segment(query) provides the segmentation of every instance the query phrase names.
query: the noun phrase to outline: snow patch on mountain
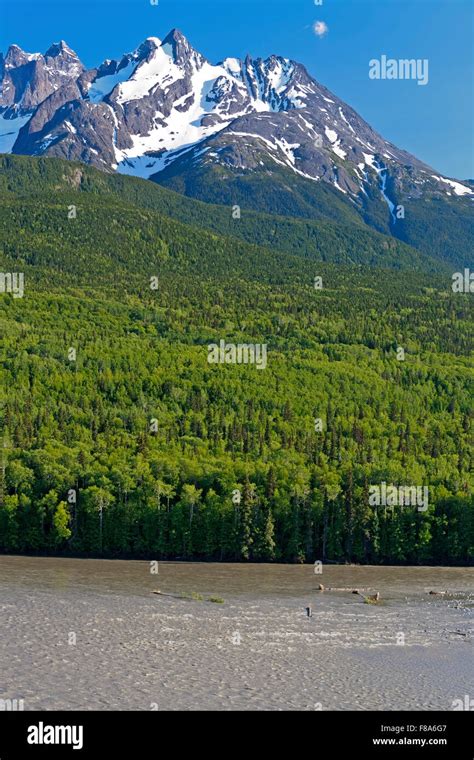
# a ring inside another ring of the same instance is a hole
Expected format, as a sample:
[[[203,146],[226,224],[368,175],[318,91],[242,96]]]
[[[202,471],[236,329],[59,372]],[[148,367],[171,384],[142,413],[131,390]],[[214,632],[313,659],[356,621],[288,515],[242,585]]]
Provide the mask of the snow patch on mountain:
[[[347,119],[341,107],[339,107],[339,113],[344,122],[345,122],[354,135],[355,133],[355,131],[351,124]]]
[[[6,109],[3,113],[0,113],[0,153],[10,153],[17,139],[20,129],[27,124],[31,117],[31,113],[9,117],[13,115]]]
[[[222,63],[222,65],[226,70],[232,77],[237,79],[241,79],[241,69],[242,65],[240,59],[235,58],[231,57],[227,57]]]
[[[194,146],[227,126],[235,118],[235,114],[212,123],[203,124],[203,118],[214,111],[214,103],[207,98],[218,78],[228,75],[224,67],[214,66],[206,62],[192,76],[191,90],[194,101],[184,110],[180,110],[180,106],[184,106],[189,99],[189,93],[185,94],[180,100],[176,101],[170,115],[165,119],[161,112],[156,112],[153,128],[145,135],[132,135],[133,147],[125,149],[121,152],[118,170],[130,173],[130,169],[136,168],[140,176],[145,176],[143,172],[149,166],[153,169],[147,176],[166,167],[178,149]],[[135,88],[134,80],[121,86],[118,102],[122,103],[129,99],[135,99],[139,92],[143,92],[143,87],[169,86],[175,78],[179,78],[181,72],[169,56],[161,52],[146,70],[146,86],[143,81],[141,66],[135,77],[140,71],[140,78]],[[145,160],[138,160],[144,153],[158,151],[164,154],[153,163]]]
[[[372,168],[376,170],[376,165],[375,156],[372,154],[366,154],[364,151],[363,154],[365,160],[365,164]]]
[[[394,213],[395,209],[395,205],[390,199],[386,193],[387,177],[387,167],[384,165],[376,161],[372,155],[372,168],[377,172],[380,182],[380,188],[381,194],[389,209],[392,221],[395,225],[396,221],[396,218]]]
[[[288,59],[284,59],[282,60],[276,60],[268,70],[267,75],[268,80],[272,88],[280,95],[287,87],[294,71],[294,67]]]
[[[341,149],[340,145],[341,141],[338,137],[338,134],[334,131],[325,126],[325,133],[328,139],[331,143],[332,151],[339,157],[344,160],[346,157],[347,153]]]
[[[181,77],[182,73],[180,68],[174,62],[172,53],[172,49],[170,45],[164,45],[157,48],[153,55],[151,60],[140,63],[136,68],[130,79],[121,83],[119,87],[118,103],[122,104],[132,100],[136,100],[146,97],[150,91],[156,87],[165,88]]]
[[[460,196],[473,194],[474,192],[472,189],[453,180],[441,177],[434,175],[430,175],[436,180],[447,184],[451,186],[454,191],[456,195]]]
[[[285,155],[289,161],[292,167],[294,167],[296,162],[296,158],[294,152],[294,150],[300,147],[300,143],[293,144],[289,144],[284,138],[280,139],[275,138],[276,145]]]
[[[88,92],[88,98],[95,103],[102,101],[106,95],[110,94],[116,86],[125,82],[131,77],[138,64],[137,60],[131,60],[126,66],[112,74],[103,76],[97,79],[92,83]]]

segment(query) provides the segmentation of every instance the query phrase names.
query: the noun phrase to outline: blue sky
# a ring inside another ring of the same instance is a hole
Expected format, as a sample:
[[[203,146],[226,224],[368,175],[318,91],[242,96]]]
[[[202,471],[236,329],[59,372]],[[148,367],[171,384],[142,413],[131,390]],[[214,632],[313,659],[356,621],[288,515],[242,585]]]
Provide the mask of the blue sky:
[[[315,78],[352,106],[382,135],[447,175],[459,178],[474,178],[473,113],[474,87],[474,63],[472,49],[474,6],[472,0],[324,0],[320,6],[313,0],[159,0],[157,7],[148,0],[0,0],[0,50],[4,51],[14,42],[30,52],[44,52],[51,43],[63,38],[77,52],[86,65],[92,67],[106,58],[116,58],[132,50],[147,36],[164,37],[173,26],[179,28],[197,49],[214,62],[228,56],[266,56],[275,53],[301,61]],[[416,81],[371,80],[368,75],[370,60],[384,54],[391,58],[429,59],[429,83],[421,87]],[[319,38],[312,29],[315,21],[322,21],[328,26],[328,33]]]

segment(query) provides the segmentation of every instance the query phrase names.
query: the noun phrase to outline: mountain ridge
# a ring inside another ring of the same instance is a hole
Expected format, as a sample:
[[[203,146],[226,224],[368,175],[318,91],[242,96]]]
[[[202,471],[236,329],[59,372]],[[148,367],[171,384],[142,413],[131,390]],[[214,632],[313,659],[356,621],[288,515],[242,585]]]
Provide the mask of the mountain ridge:
[[[473,184],[444,177],[418,159],[380,136],[359,114],[311,76],[302,64],[273,54],[267,58],[226,58],[218,64],[211,63],[175,28],[163,40],[150,36],[134,50],[117,60],[107,59],[96,68],[86,70],[75,52],[63,41],[53,44],[45,54],[25,52],[11,45],[5,58],[0,57],[0,152],[61,158],[89,164],[104,171],[140,176],[203,201],[231,204],[268,213],[317,219],[322,208],[330,220],[334,215],[331,207],[345,206],[348,214],[356,214],[365,224],[436,257],[451,260],[454,246],[468,263],[474,245],[472,216]]]
[[[184,112],[189,109],[188,101],[197,93],[190,92],[188,79],[208,65],[205,93],[207,111],[201,114],[202,133],[185,147],[194,147],[226,129],[237,138],[239,131],[229,126],[242,117],[252,136],[264,141],[270,120],[264,116],[280,114],[281,129],[301,133],[306,130],[315,150],[307,156],[308,142],[295,158],[295,145],[278,135],[276,162],[282,159],[285,165],[312,179],[325,179],[349,193],[361,187],[359,181],[367,167],[381,173],[383,169],[370,151],[385,147],[387,161],[394,158],[427,173],[431,168],[415,157],[384,140],[377,144],[379,136],[354,110],[313,78],[302,64],[277,55],[253,59],[248,54],[244,60],[229,57],[214,65],[194,48],[178,29],[174,29],[162,40],[150,36],[131,53],[124,54],[119,61],[107,59],[96,68],[86,70],[76,54],[63,40],[52,45],[45,54],[27,53],[16,45],[11,45],[5,58],[0,54],[0,110],[10,107],[20,112],[37,107],[65,85],[76,84],[78,100],[89,106],[104,103],[120,115],[115,146],[116,153],[123,153],[124,171],[133,168],[137,174],[141,169],[134,162],[130,143],[138,134],[145,138],[148,134],[133,129],[150,129],[157,114],[169,117],[156,109],[151,119],[142,115],[135,122],[127,112],[127,104],[141,99],[142,111],[152,98],[154,106],[170,107],[170,95],[174,97],[171,110]],[[55,147],[69,140],[78,141],[73,130],[59,136],[54,131],[60,123],[63,127],[67,117],[63,112],[60,119],[52,123],[51,142],[45,145],[44,133],[23,128],[21,146],[35,154],[58,155],[59,149]],[[166,139],[157,137],[154,148],[167,154],[160,165],[146,168],[163,169],[175,160],[182,146],[169,146]],[[33,75],[37,66],[46,68],[52,77],[49,88],[38,85]],[[459,182],[441,190],[469,196],[473,191]],[[364,166],[348,173],[342,163],[355,163],[349,151],[355,152]],[[25,97],[24,87],[8,85],[13,74],[34,92],[34,97]],[[342,160],[327,167],[322,166],[318,150]],[[115,168],[107,157],[88,155],[90,163]],[[319,110],[318,128],[302,115]],[[359,132],[354,139],[360,145],[349,144],[348,133],[356,133],[355,126]],[[337,163],[341,177],[328,178]],[[440,179],[432,175],[424,178],[426,183],[433,179],[439,184]],[[51,72],[51,62],[57,58],[56,71]],[[337,123],[341,136],[332,128]],[[284,121],[282,114],[287,114],[290,123]],[[185,102],[179,103],[179,92]],[[67,81],[58,81],[59,74]],[[297,159],[303,168],[296,168]],[[16,71],[26,66],[28,71]],[[213,130],[217,123],[222,129]],[[72,101],[64,98],[64,105]]]

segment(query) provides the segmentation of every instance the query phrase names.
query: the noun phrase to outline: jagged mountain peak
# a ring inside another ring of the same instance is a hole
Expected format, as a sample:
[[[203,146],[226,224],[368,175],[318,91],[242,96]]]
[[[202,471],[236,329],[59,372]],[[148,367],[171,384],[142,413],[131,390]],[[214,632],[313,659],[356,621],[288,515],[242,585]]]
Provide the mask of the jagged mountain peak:
[[[36,60],[42,57],[40,53],[29,53],[25,51],[17,44],[10,45],[4,58],[4,64],[6,68],[13,68],[24,65],[34,60]]]
[[[89,77],[88,99],[94,102],[111,100],[121,104],[132,101],[141,100],[157,89],[166,89],[172,82],[189,75],[194,71],[201,69],[205,62],[205,58],[198,53],[178,30],[172,30],[163,41],[155,36],[148,37],[131,53],[125,54],[120,61],[106,60],[95,71],[94,75]]]
[[[174,42],[178,44],[189,44],[189,43],[185,35],[177,28],[173,28],[165,37],[163,41],[164,44]]]
[[[206,59],[197,51],[194,48],[189,41],[181,31],[175,28],[173,28],[164,39],[162,45],[165,51],[168,45],[171,48],[173,61],[177,66],[182,66],[193,61],[199,66],[202,66]]]
[[[136,49],[133,54],[127,54],[132,56],[140,60],[145,58],[154,52],[161,47],[162,41],[158,37],[150,36],[145,39]]]
[[[185,49],[191,50],[194,49],[190,43],[185,35],[177,28],[172,28],[163,40],[163,44],[172,44],[177,46],[181,46]]]
[[[61,41],[52,45],[45,55],[38,53],[27,53],[16,44],[10,46],[4,59],[0,57],[0,151],[9,152],[17,140],[20,130],[33,115],[35,110],[52,94],[61,90],[64,86],[78,78],[82,73],[84,68],[77,55],[65,42]]]
[[[61,56],[72,58],[79,60],[77,53],[71,48],[68,45],[63,39],[58,42],[54,42],[49,48],[44,55],[45,58],[55,58]]]
[[[149,42],[153,44],[155,47],[159,47],[162,43],[161,39],[155,36],[150,36],[146,38],[145,42]]]
[[[49,58],[56,58],[60,57],[73,59],[79,63],[79,58],[77,54],[63,39],[58,42],[54,42],[43,55],[40,52],[30,53],[24,50],[16,43],[10,45],[4,58],[3,59],[6,65],[10,67],[17,67],[33,61],[40,61]]]
[[[22,54],[26,55],[26,53],[18,44],[14,43],[12,43],[8,48],[5,57],[5,59],[7,59],[17,55],[22,55]]]

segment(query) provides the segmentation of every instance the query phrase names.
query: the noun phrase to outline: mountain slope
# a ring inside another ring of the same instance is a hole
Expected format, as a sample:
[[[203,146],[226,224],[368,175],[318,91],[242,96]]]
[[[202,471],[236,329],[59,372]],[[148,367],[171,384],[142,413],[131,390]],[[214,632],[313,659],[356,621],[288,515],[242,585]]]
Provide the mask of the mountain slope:
[[[83,164],[54,159],[13,156],[0,156],[0,195],[5,203],[22,199],[30,204],[37,204],[41,214],[42,196],[46,195],[57,198],[65,209],[69,204],[76,204],[81,215],[98,203],[115,203],[139,210],[147,210],[197,228],[210,231],[226,237],[304,258],[314,262],[323,261],[341,264],[378,266],[410,271],[441,272],[447,267],[442,261],[426,256],[413,248],[367,227],[355,214],[347,213],[345,207],[339,212],[338,221],[330,221],[321,213],[319,220],[294,218],[242,210],[240,218],[235,219],[229,207],[200,202],[140,179],[119,175],[106,174]],[[333,211],[339,207],[334,203]]]
[[[472,202],[466,199],[425,196],[421,198],[408,197],[403,199],[403,217],[394,224],[385,204],[380,202],[380,191],[376,186],[368,187],[360,205],[353,203],[327,183],[316,183],[302,177],[295,180],[290,170],[280,166],[276,168],[267,162],[257,170],[243,171],[203,162],[195,163],[188,157],[175,161],[168,169],[151,178],[164,187],[208,203],[226,204],[231,207],[236,204],[248,211],[256,210],[272,214],[308,219],[326,219],[334,221],[361,222],[369,228],[406,243],[431,258],[435,258],[452,267],[474,266],[474,215]]]
[[[25,273],[23,298],[0,292],[0,328],[2,336],[2,399],[0,417],[4,460],[0,473],[0,551],[135,557],[257,561],[314,562],[317,558],[364,563],[472,563],[474,532],[472,489],[472,299],[468,293],[453,293],[449,274],[335,265],[226,237],[164,215],[163,208],[208,208],[140,180],[103,174],[89,167],[53,159],[6,156],[0,174],[0,271]],[[368,501],[368,484],[428,484],[430,497],[427,512],[405,507],[378,509]],[[221,342],[265,345],[269,351],[265,372],[246,364],[210,365],[208,345]],[[323,290],[313,288],[315,272],[323,278]],[[238,489],[243,497],[240,507],[231,498]],[[398,346],[405,347],[405,361],[399,361]],[[69,218],[70,205],[76,205],[77,216]],[[158,278],[157,289],[150,288],[150,277]]]
[[[0,150],[19,154],[53,156],[89,163],[101,169],[146,177],[205,201],[226,203],[289,216],[332,219],[357,215],[364,223],[449,262],[469,263],[474,243],[472,218],[474,191],[470,183],[447,179],[376,133],[353,109],[312,78],[300,63],[274,55],[265,60],[228,58],[213,65],[176,29],[162,41],[153,36],[118,61],[107,60],[97,68],[86,71],[74,52],[62,41],[44,54],[28,54],[13,45],[0,61]]]

